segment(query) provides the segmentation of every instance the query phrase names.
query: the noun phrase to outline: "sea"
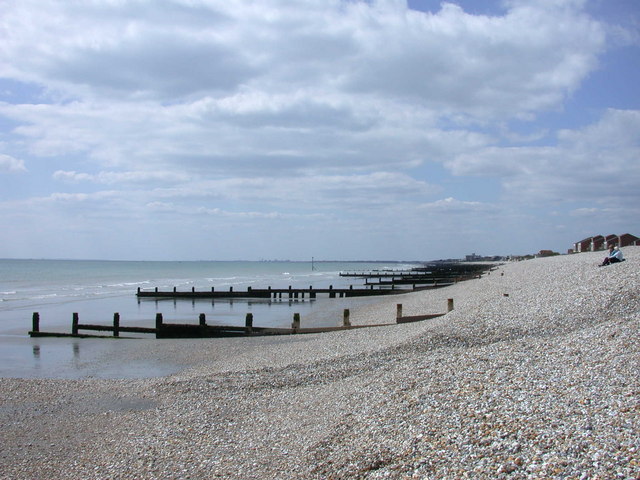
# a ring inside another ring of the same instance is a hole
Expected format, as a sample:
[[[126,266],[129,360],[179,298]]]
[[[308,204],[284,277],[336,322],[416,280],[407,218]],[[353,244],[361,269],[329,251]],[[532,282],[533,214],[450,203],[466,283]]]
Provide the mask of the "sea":
[[[376,297],[297,299],[218,299],[137,299],[137,289],[179,290],[229,290],[240,291],[249,288],[292,288],[364,287],[364,279],[340,276],[341,272],[381,270],[405,270],[418,265],[413,263],[316,261],[312,262],[278,261],[110,261],[88,260],[0,259],[0,377],[80,378],[84,376],[137,377],[162,373],[149,366],[140,366],[139,371],[89,372],[73,366],[87,363],[78,361],[78,351],[91,344],[91,352],[117,349],[118,340],[99,340],[30,338],[27,332],[31,329],[33,312],[39,312],[41,331],[70,333],[73,313],[78,313],[80,323],[112,325],[114,313],[119,313],[121,326],[154,326],[156,313],[161,313],[166,323],[198,323],[199,314],[204,313],[209,325],[244,325],[246,313],[252,313],[254,326],[286,327],[291,325],[294,313],[300,314],[302,327],[332,326],[341,325],[343,310],[376,301]]]

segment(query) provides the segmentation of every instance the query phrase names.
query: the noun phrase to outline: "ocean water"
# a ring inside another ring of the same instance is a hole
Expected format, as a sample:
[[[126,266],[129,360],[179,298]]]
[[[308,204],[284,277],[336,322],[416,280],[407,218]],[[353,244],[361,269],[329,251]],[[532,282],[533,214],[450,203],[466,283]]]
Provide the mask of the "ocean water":
[[[39,312],[41,331],[70,332],[73,313],[79,313],[80,323],[112,324],[114,312],[119,312],[122,326],[154,326],[156,313],[161,312],[166,322],[197,323],[199,314],[205,313],[209,325],[243,325],[247,313],[253,313],[255,326],[290,326],[294,313],[300,313],[303,327],[341,325],[343,309],[374,301],[375,297],[336,299],[325,298],[289,300],[204,299],[200,300],[180,299],[137,299],[137,288],[170,290],[175,287],[179,290],[210,290],[212,286],[217,290],[256,288],[300,288],[312,286],[316,288],[363,286],[364,280],[340,276],[340,272],[390,269],[397,270],[409,268],[416,265],[394,263],[332,262],[296,262],[199,261],[189,262],[43,260],[10,260],[0,260],[0,376],[56,376],[55,364],[60,355],[52,353],[44,369],[42,359],[47,348],[53,345],[62,350],[65,363],[73,362],[68,353],[75,355],[84,344],[76,339],[32,339],[28,337],[33,312]],[[103,350],[116,342],[97,341],[104,343],[97,348]],[[76,377],[72,369],[61,376]],[[36,363],[40,370],[34,371]]]

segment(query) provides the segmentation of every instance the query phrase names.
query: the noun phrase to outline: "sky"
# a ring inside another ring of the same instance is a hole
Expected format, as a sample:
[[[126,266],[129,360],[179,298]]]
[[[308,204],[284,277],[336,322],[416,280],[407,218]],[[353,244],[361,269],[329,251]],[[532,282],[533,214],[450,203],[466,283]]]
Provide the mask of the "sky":
[[[137,260],[262,260],[428,260],[479,255],[522,255],[545,249],[566,253],[573,243],[589,236],[640,232],[640,2],[633,0],[272,0],[3,0],[0,4],[0,258],[47,258]]]

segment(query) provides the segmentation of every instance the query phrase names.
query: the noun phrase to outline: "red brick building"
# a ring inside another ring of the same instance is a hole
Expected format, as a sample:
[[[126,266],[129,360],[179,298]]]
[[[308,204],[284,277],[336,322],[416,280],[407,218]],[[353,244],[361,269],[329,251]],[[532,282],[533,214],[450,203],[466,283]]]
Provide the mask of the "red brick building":
[[[640,245],[640,238],[639,238],[634,235],[627,233],[626,233],[619,236],[618,246],[621,247],[629,246],[634,245]]]
[[[586,238],[574,244],[573,252],[576,253],[591,251],[597,251],[606,249],[611,245],[622,247],[636,245],[640,246],[640,238],[634,235],[627,233],[620,235],[610,234],[605,237],[598,235]]]
[[[589,251],[591,243],[591,238],[593,237],[589,237],[578,242],[574,243],[574,252],[578,253],[583,252]]]

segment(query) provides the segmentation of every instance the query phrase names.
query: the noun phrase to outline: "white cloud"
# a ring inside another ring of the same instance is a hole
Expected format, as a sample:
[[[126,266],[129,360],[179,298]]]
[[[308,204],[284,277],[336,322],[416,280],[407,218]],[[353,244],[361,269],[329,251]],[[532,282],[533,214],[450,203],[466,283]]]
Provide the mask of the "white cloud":
[[[104,171],[97,174],[80,173],[75,171],[69,171],[59,170],[53,173],[53,178],[57,180],[76,183],[79,182],[91,182],[110,185],[117,184],[148,183],[156,184],[169,183],[179,183],[187,181],[191,178],[184,174],[178,172],[160,171],[130,171],[120,172]]]
[[[615,202],[622,205],[637,197],[640,175],[640,111],[610,109],[597,123],[579,129],[559,131],[556,146],[490,147],[457,156],[445,164],[456,175],[484,176],[500,178],[510,197],[526,202],[556,201],[577,202]]]
[[[166,0],[161,7],[147,0],[74,2],[54,0],[7,0],[2,11],[0,53],[0,93],[0,110],[2,147],[25,160],[0,156],[0,172],[31,170],[24,184],[8,185],[4,207],[19,204],[37,216],[38,207],[45,206],[50,218],[95,218],[111,226],[110,219],[145,218],[168,236],[179,235],[171,222],[192,236],[200,234],[199,220],[213,230],[222,223],[310,225],[305,218],[368,238],[369,228],[381,234],[394,224],[418,237],[436,227],[444,233],[460,231],[459,223],[478,222],[465,233],[481,232],[496,214],[509,211],[509,206],[552,204],[557,216],[580,207],[599,207],[602,201],[621,203],[637,199],[638,110],[611,110],[587,127],[580,126],[562,112],[600,67],[613,31],[624,32],[585,12],[590,4],[580,0],[500,1],[499,15],[472,15],[449,1],[433,12],[411,11],[404,0],[266,0],[259,2],[200,0]],[[563,118],[554,125],[536,123],[548,117]]]
[[[295,210],[300,208],[322,210],[339,208],[345,210],[389,206],[400,203],[407,203],[429,197],[439,192],[440,188],[412,178],[408,175],[388,172],[377,172],[372,174],[356,175],[321,175],[305,177],[277,177],[231,178],[190,183],[177,187],[154,190],[153,194],[159,198],[187,201],[221,201],[254,202],[270,205],[277,205]]]
[[[606,39],[601,25],[581,14],[578,6],[556,1],[543,5],[518,2],[504,17],[479,17],[465,13],[460,7],[445,3],[438,13],[410,11],[404,2],[381,3],[347,2],[307,2],[303,5],[266,0],[258,5],[241,2],[164,2],[162,10],[147,2],[90,2],[83,5],[22,0],[7,8],[5,54],[10,63],[4,67],[12,76],[55,86],[70,96],[122,94],[126,99],[191,99],[209,95],[223,98],[242,88],[279,95],[299,90],[341,91],[345,86],[349,95],[362,93],[393,94],[434,106],[444,106],[452,113],[495,113],[517,115],[553,107],[591,71]]]
[[[364,16],[369,22],[362,20],[363,28],[356,30],[363,38],[361,51],[353,74],[346,76],[354,92],[363,89],[412,98],[449,115],[522,116],[542,110],[557,107],[565,95],[576,88],[588,72],[594,68],[597,54],[604,46],[604,33],[597,23],[580,14],[576,8],[567,8],[560,2],[550,2],[546,5],[519,1],[504,17],[478,17],[466,13],[456,5],[444,3],[441,11],[435,14],[424,14],[400,9],[384,17]]]
[[[146,2],[90,2],[83,5],[22,0],[7,8],[2,73],[15,79],[35,82],[72,101],[60,101],[53,95],[49,105],[0,104],[0,113],[21,124],[13,132],[24,137],[31,152],[40,156],[84,155],[107,167],[189,171],[218,174],[231,171],[257,173],[268,161],[271,171],[292,170],[308,173],[318,169],[384,169],[392,163],[403,169],[487,144],[481,133],[468,131],[469,119],[484,122],[491,118],[525,117],[559,105],[592,69],[605,41],[601,26],[581,13],[578,3],[553,2],[543,5],[516,2],[504,17],[473,16],[446,2],[435,14],[409,10],[404,2],[306,2],[302,5],[272,0],[259,3],[168,1],[161,10]]]
[[[570,215],[577,217],[584,217],[597,218],[604,215],[610,215],[614,213],[614,209],[608,208],[592,208],[585,207],[583,208],[579,208],[571,211]]]
[[[269,220],[284,219],[301,219],[302,215],[286,214],[273,211],[269,212],[253,211],[231,211],[218,208],[208,208],[204,207],[192,208],[182,205],[177,205],[171,202],[150,202],[145,206],[150,210],[154,212],[166,214],[175,214],[183,217],[188,216],[205,216],[222,217],[228,219],[242,220],[249,219],[265,219]]]
[[[497,211],[494,206],[475,201],[463,201],[450,197],[420,205],[420,209],[432,213],[448,215],[454,214],[473,215],[482,212],[488,213]]]
[[[27,170],[24,164],[24,161],[5,154],[0,154],[0,173],[13,173],[24,172]]]

